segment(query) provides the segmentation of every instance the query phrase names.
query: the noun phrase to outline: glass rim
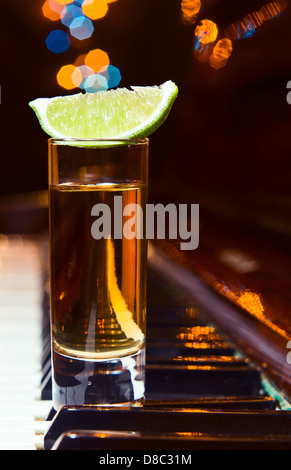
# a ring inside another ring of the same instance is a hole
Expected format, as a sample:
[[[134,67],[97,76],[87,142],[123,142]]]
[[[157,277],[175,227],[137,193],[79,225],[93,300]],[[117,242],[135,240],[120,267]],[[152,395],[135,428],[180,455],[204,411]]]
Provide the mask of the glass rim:
[[[119,144],[117,143],[132,145],[137,145],[148,144],[150,139],[146,137],[142,138],[123,139],[111,138],[74,138],[69,137],[65,138],[49,138],[47,143],[57,145],[58,143],[62,144],[63,143],[72,143],[85,142],[92,143],[96,142],[103,143],[114,143]]]

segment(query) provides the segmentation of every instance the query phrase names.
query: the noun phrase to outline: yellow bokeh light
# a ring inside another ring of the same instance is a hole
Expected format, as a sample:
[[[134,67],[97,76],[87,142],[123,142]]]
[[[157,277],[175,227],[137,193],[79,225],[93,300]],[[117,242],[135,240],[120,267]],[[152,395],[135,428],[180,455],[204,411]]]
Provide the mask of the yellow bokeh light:
[[[105,0],[85,0],[82,6],[83,11],[84,15],[93,20],[96,20],[101,18],[105,16],[107,12],[108,8],[108,6]]]
[[[204,19],[206,20],[202,20],[195,30],[195,35],[199,42],[200,43],[205,45],[215,41],[217,39],[218,33],[218,29],[216,24],[210,20]]]
[[[45,17],[53,21],[56,21],[60,19],[60,14],[56,11],[52,9],[50,4],[49,1],[50,0],[46,0],[42,8],[43,14]]]
[[[229,57],[231,54],[233,49],[231,40],[227,38],[225,38],[218,41],[213,50],[210,59],[210,65],[217,70],[225,66],[227,62]]]
[[[110,62],[108,54],[104,51],[100,49],[96,49],[91,51],[86,55],[85,60],[85,64],[89,67],[93,69],[95,73],[98,73],[102,67],[107,67],[110,63]]]
[[[59,85],[64,88],[68,90],[71,90],[79,86],[78,83],[80,84],[82,80],[82,75],[81,73],[75,65],[69,64],[70,65],[66,65],[61,68],[57,75],[57,80]],[[73,82],[73,78],[74,76],[74,80]]]
[[[53,0],[57,3],[59,3],[59,4],[64,6],[69,4],[72,3],[72,0]]]

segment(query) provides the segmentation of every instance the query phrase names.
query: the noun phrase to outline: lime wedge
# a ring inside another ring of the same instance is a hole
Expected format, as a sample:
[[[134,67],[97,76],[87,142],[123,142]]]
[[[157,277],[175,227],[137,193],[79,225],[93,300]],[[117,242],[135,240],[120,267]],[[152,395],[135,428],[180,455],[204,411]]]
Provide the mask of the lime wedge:
[[[129,139],[146,137],[153,133],[166,119],[178,94],[178,88],[172,81],[168,81],[160,86],[134,87],[128,88],[119,88],[107,91],[101,91],[94,93],[82,93],[60,97],[48,98],[40,98],[28,103],[35,112],[41,126],[50,137],[58,139],[66,138],[87,139]]]

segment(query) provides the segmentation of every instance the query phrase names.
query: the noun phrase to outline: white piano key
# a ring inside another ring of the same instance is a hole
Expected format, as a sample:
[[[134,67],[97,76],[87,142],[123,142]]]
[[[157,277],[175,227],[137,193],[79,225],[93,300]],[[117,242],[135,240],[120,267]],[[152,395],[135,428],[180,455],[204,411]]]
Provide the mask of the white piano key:
[[[32,451],[37,450],[35,443],[36,439],[34,434],[32,430],[25,433],[21,431],[14,430],[9,432],[0,431],[0,450],[4,450],[8,451],[15,450],[26,450],[24,451],[30,450]]]
[[[42,343],[41,339],[42,329],[41,317],[42,313],[42,280],[41,263],[38,243],[32,239],[27,239],[20,236],[6,236],[0,234],[0,372],[1,376],[0,389],[0,450],[30,450],[43,449],[43,434],[48,423],[45,421],[51,409],[51,403],[41,400],[40,382],[42,377],[41,370]]]
[[[16,404],[17,403],[23,404],[29,402],[30,398],[35,401],[41,399],[41,390],[32,386],[25,384],[18,387],[6,387],[0,388],[0,395],[1,399],[4,403],[8,403],[8,402]]]
[[[35,421],[45,422],[51,410],[52,406],[52,402],[48,400],[49,401],[42,400],[38,401],[31,399],[32,400],[27,400],[23,403],[18,403],[20,402],[15,403],[12,410],[6,405],[0,405],[0,416],[3,418],[8,418],[12,416],[15,416],[19,418],[29,418]]]
[[[8,381],[10,386],[14,383],[17,387],[21,384],[24,379],[35,387],[38,387],[41,381],[42,375],[41,370],[35,371],[29,367],[26,367],[22,369],[0,368],[0,376],[5,378],[6,381]]]

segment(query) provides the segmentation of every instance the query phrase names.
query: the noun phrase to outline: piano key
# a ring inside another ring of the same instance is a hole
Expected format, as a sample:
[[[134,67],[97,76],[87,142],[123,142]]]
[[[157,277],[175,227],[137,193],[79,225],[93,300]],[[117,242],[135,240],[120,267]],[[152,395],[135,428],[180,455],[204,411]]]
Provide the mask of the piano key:
[[[169,433],[166,435],[161,435],[125,432],[76,430],[63,433],[57,440],[52,447],[52,451],[63,450],[118,450],[125,451],[130,450],[130,455],[134,463],[143,463],[147,465],[154,462],[166,465],[179,464],[189,464],[193,463],[193,453],[185,454],[185,450],[273,450],[290,450],[291,439],[288,435],[278,437],[276,436],[269,436],[269,440],[265,435],[252,436],[254,435],[246,435],[237,437],[229,436],[219,436],[214,433],[205,435],[194,433]],[[145,454],[141,453],[135,454],[137,450],[143,450],[152,451],[155,453]],[[156,453],[162,450],[169,450],[171,453]],[[183,454],[177,453],[183,449]],[[171,452],[176,451],[175,455]]]
[[[234,412],[224,411],[208,411],[189,409],[165,409],[161,410],[157,409],[135,408],[128,410],[99,409],[79,407],[63,407],[55,416],[44,436],[45,449],[51,449],[54,444],[63,433],[74,430],[109,431],[124,431],[125,425],[127,431],[140,432],[151,434],[187,433],[193,433],[197,436],[201,435],[218,436],[227,438],[231,436],[236,439],[248,436],[264,436],[265,440],[271,442],[276,438],[282,437],[291,443],[290,427],[291,423],[291,415],[287,412],[265,411],[261,412],[241,411]]]
[[[172,396],[180,397],[211,396],[254,396],[259,394],[261,388],[260,373],[259,369],[247,367],[229,368],[215,367],[183,366],[149,365],[146,370],[146,393],[148,398],[153,397],[158,398]]]
[[[161,400],[152,400],[150,399],[146,400],[144,406],[151,408],[170,408],[174,409],[181,408],[183,409],[192,408],[203,410],[215,409],[220,410],[276,410],[276,401],[271,397],[264,395],[265,396],[245,397],[235,397],[237,396],[212,398],[207,397],[195,398],[180,400],[176,398],[172,400],[168,400],[164,398]]]
[[[40,412],[43,406],[39,406],[41,397],[39,384],[42,374],[40,360],[42,349],[41,337],[42,299],[41,277],[42,279],[41,266],[39,260],[39,249],[38,242],[19,237],[0,237],[0,372],[1,376],[0,391],[0,449],[34,450],[43,446],[43,433],[46,428],[40,424],[47,418],[48,410]]]

